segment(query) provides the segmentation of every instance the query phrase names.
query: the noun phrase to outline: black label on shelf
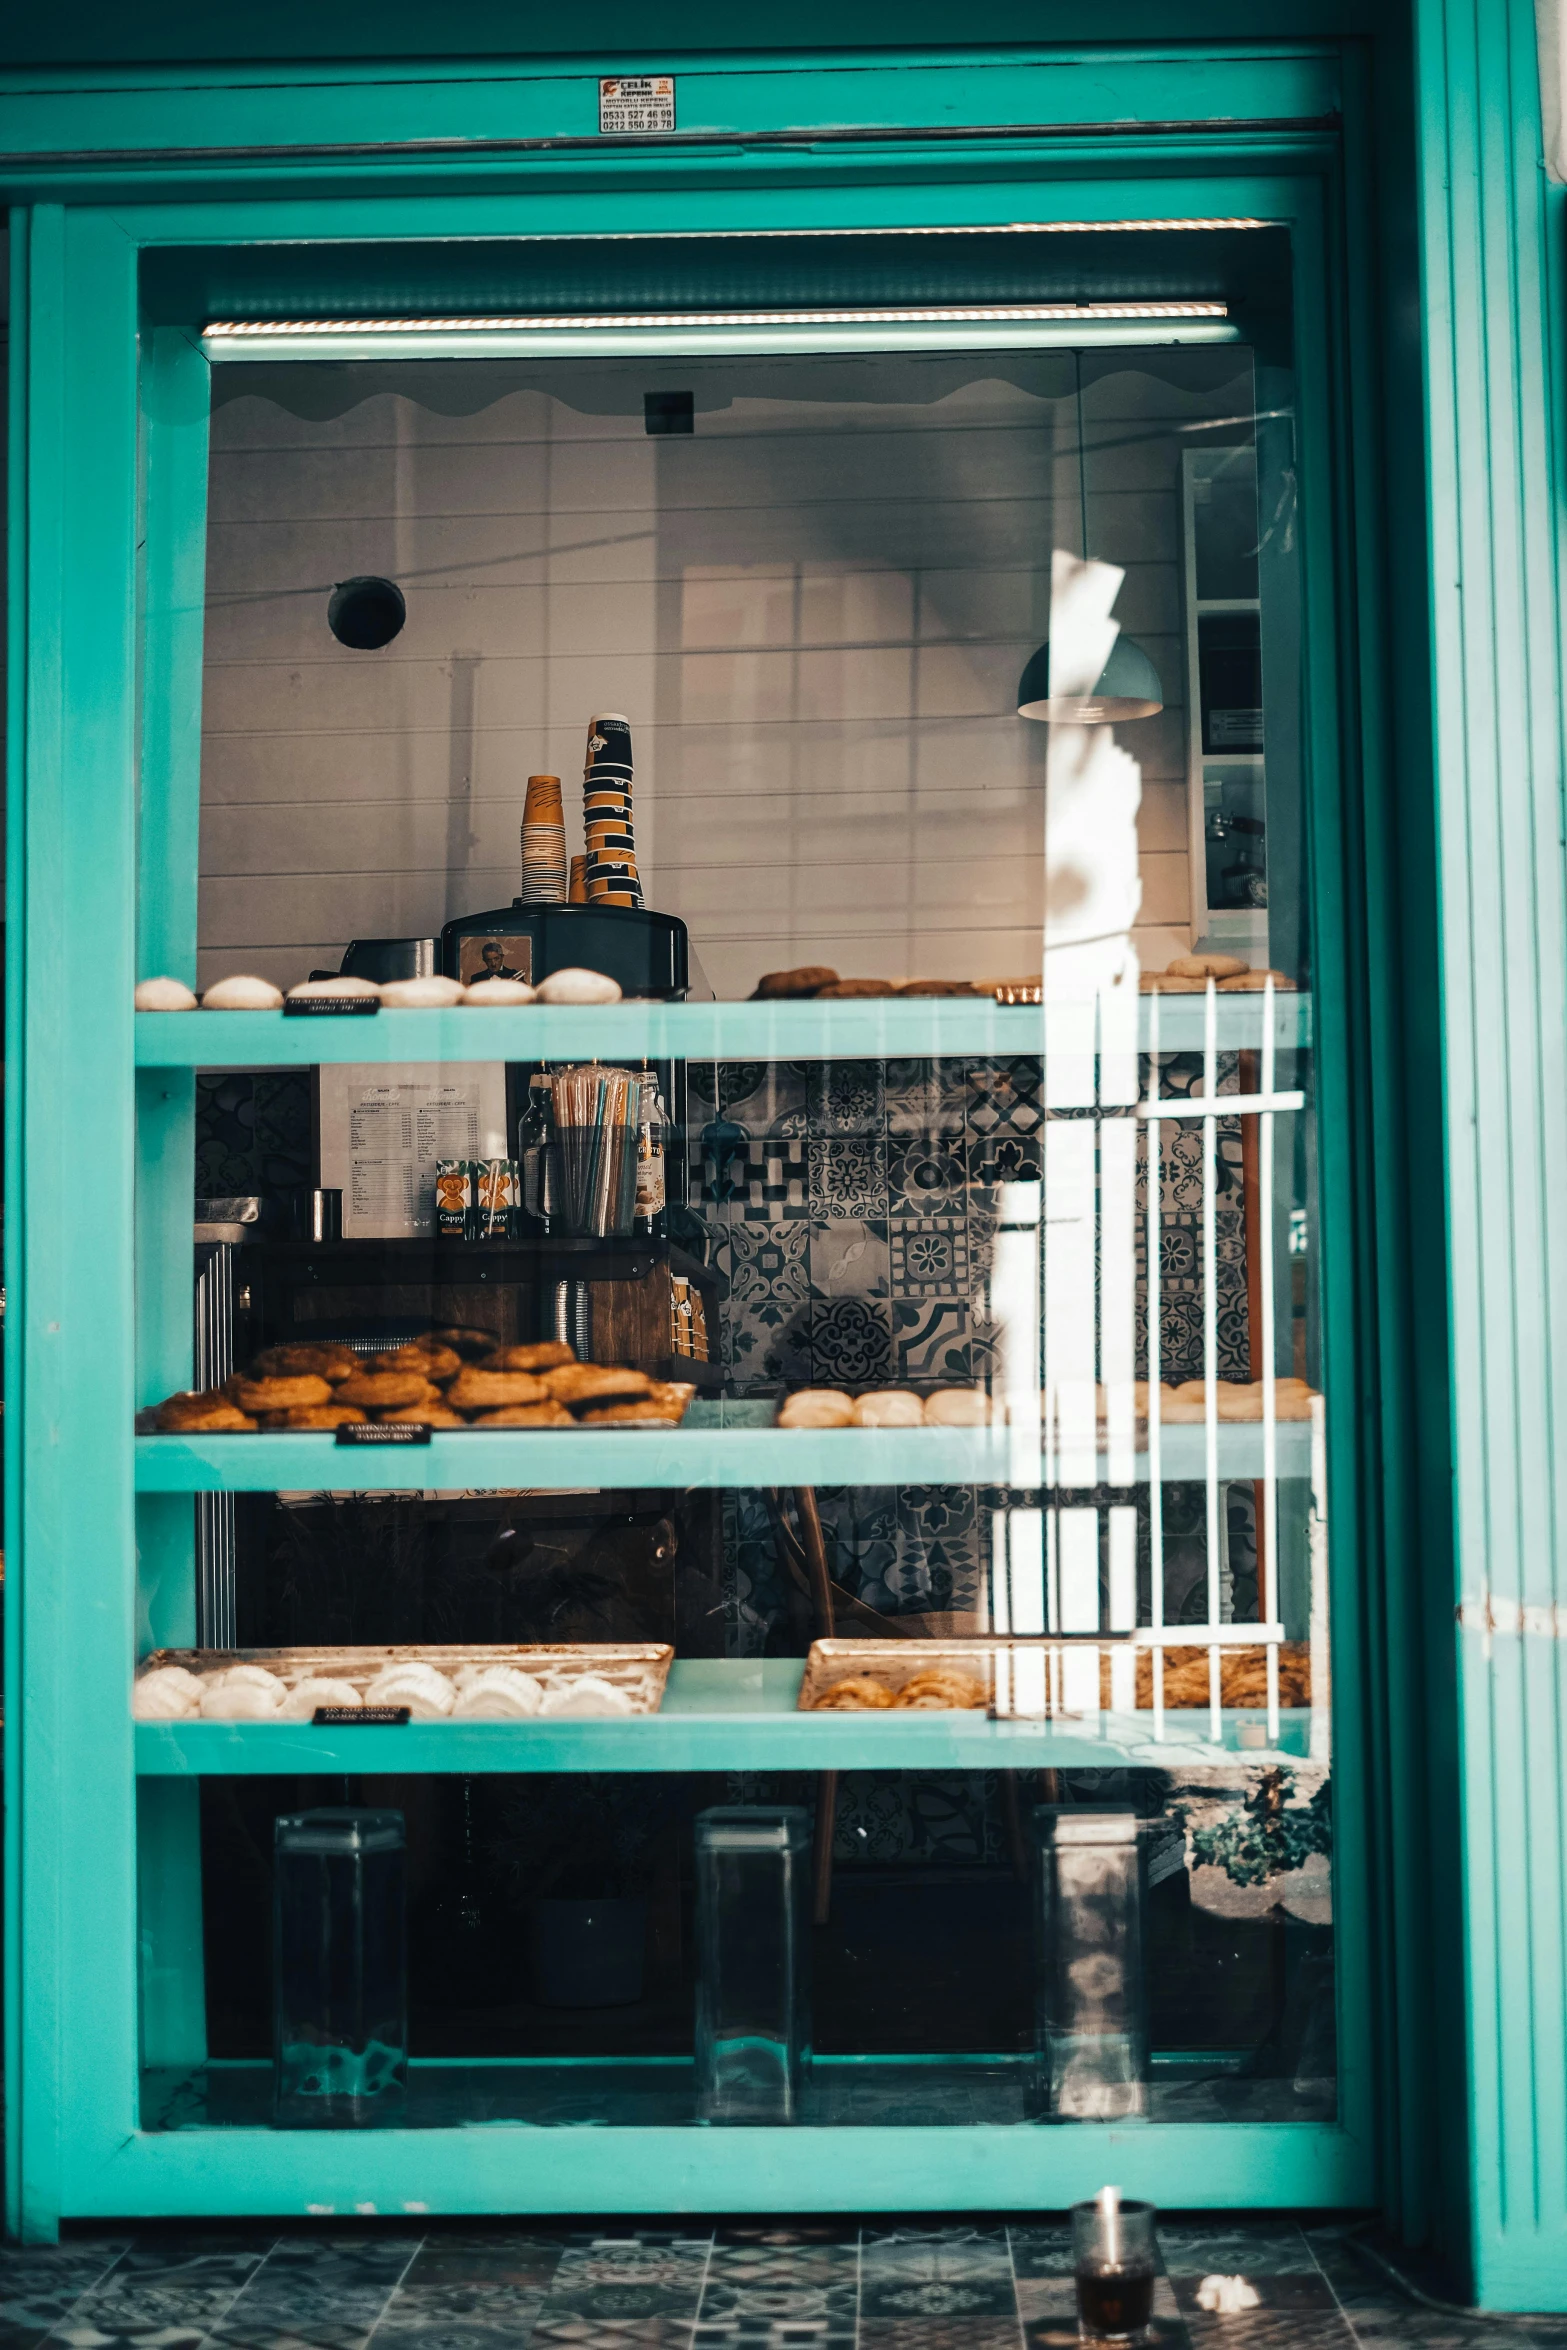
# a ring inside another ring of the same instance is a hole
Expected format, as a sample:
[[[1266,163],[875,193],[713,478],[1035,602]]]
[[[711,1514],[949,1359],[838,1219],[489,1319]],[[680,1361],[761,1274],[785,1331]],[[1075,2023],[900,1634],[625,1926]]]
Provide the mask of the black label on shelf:
[[[317,1706],[312,1717],[313,1725],[335,1728],[353,1726],[405,1726],[410,1720],[409,1706],[383,1705],[367,1705],[359,1708],[328,1706]]]
[[[429,1445],[432,1431],[428,1424],[416,1422],[380,1422],[376,1423],[346,1423],[338,1426],[335,1433],[338,1445]]]
[[[282,1007],[285,1016],[298,1017],[350,1016],[366,1016],[378,1013],[381,1001],[375,996],[352,997],[286,998]]]

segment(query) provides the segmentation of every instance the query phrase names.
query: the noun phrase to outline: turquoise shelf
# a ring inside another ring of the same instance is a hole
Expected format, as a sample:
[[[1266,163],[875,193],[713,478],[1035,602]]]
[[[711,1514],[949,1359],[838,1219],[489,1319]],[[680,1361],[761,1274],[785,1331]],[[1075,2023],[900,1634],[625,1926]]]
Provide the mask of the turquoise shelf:
[[[655,1715],[614,1719],[328,1728],[240,1723],[136,1723],[136,1770],[141,1777],[438,1773],[673,1772],[733,1770],[740,1758],[748,1770],[1082,1768],[1177,1758],[1183,1763],[1266,1762],[1265,1751],[1238,1748],[1237,1726],[1261,1718],[1254,1712],[1226,1712],[1223,1742],[1209,1742],[1207,1711],[1166,1713],[1164,1745],[1153,1751],[1153,1715],[1098,1715],[1063,1721],[997,1721],[979,1712],[801,1713],[795,1707],[803,1665],[794,1659],[696,1660],[674,1662],[662,1709]],[[1306,1752],[1310,1714],[1300,1710],[1282,1715],[1280,1752],[1298,1756]]]
[[[1026,1457],[1014,1475],[1015,1456],[1006,1429],[807,1430],[688,1424],[678,1430],[620,1429],[434,1431],[429,1446],[346,1447],[324,1433],[149,1435],[135,1439],[136,1491],[143,1493],[306,1490],[399,1491],[569,1490],[575,1488],[754,1488],[779,1486],[1038,1485],[1041,1463]],[[1161,1482],[1201,1480],[1206,1474],[1206,1430],[1185,1424],[1162,1431]],[[1219,1429],[1218,1472],[1223,1478],[1260,1478],[1264,1469],[1261,1425],[1241,1424]],[[1306,1423],[1291,1423],[1278,1428],[1277,1473],[1282,1477],[1309,1477],[1311,1430]],[[1137,1454],[1135,1482],[1148,1480],[1147,1454]],[[1109,1482],[1110,1460],[1097,1456],[1097,1482]]]
[[[987,1000],[911,998],[773,1003],[630,1003],[600,1008],[524,1007],[513,1010],[383,1011],[370,1018],[294,1018],[279,1012],[136,1013],[135,1056],[139,1067],[269,1066],[641,1058],[691,1060],[945,1058],[1039,1054],[1048,1040],[1053,1050],[1083,1051],[1078,1008],[1003,1007]],[[1264,1021],[1260,995],[1221,995],[1216,998],[1217,1042],[1221,1051],[1259,1047]],[[1201,995],[1158,998],[1160,1048],[1199,1051],[1204,1043],[1206,1007]],[[1311,998],[1291,993],[1274,999],[1275,1042],[1282,1050],[1310,1045]],[[1155,998],[1139,1000],[1139,1038],[1146,1048]]]

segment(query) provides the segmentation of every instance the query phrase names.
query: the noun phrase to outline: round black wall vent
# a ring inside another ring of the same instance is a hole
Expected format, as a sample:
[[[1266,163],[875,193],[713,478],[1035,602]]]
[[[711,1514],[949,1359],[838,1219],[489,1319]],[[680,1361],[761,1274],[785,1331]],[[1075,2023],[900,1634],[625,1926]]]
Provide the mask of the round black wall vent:
[[[406,604],[400,589],[389,579],[371,576],[356,576],[336,585],[328,606],[328,625],[339,642],[353,649],[377,649],[387,644],[401,631],[406,619]]]

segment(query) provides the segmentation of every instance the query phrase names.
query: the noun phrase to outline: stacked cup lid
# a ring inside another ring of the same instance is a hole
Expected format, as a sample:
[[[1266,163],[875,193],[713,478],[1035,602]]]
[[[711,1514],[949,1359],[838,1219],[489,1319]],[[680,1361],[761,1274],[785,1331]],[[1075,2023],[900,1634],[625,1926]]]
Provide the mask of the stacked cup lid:
[[[643,903],[636,861],[632,816],[633,765],[629,720],[615,713],[595,716],[590,722],[584,776],[584,825],[586,849],[586,894],[589,903],[638,907]]]
[[[522,903],[527,904],[549,904],[565,902],[567,891],[567,861],[560,777],[536,774],[529,777],[522,830]]]

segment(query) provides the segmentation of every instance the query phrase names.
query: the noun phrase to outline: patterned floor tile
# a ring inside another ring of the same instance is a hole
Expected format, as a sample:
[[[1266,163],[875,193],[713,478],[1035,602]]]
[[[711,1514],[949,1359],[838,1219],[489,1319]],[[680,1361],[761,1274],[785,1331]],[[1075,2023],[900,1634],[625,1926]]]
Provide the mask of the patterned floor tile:
[[[497,2350],[498,2342],[525,2343],[547,2295],[551,2275],[544,2271],[535,2284],[499,2283],[465,2283],[405,2284],[392,2295],[375,2330],[375,2344],[408,2343],[417,2334],[421,2350]]]
[[[1172,2277],[1235,2273],[1271,2277],[1315,2277],[1321,2272],[1311,2247],[1297,2227],[1270,2219],[1251,2222],[1221,2218],[1209,2224],[1160,2219],[1157,2235],[1163,2266]]]
[[[52,2331],[51,2342],[70,2346],[68,2350],[106,2350],[107,2345],[156,2333],[160,2350],[176,2350],[176,2345],[199,2341],[216,2332],[268,2257],[268,2239],[212,2234],[191,2235],[162,2234],[134,2240],[102,2282],[82,2296]]]
[[[119,2237],[18,2250],[0,2248],[0,2350],[28,2350],[68,2316],[85,2292],[104,2285],[129,2246],[129,2238]]]
[[[1004,2230],[953,2229],[865,2238],[862,2246],[861,2317],[891,2320],[978,2319],[1015,2314],[1012,2264]]]
[[[426,2235],[404,2280],[404,2291],[427,2286],[485,2289],[513,2285],[531,2287],[552,2277],[566,2243],[565,2232],[530,2229],[444,2230]]]
[[[1019,2350],[1019,2330],[1015,2315],[1000,2317],[869,2319],[862,2321],[859,2336],[859,2350]]]

